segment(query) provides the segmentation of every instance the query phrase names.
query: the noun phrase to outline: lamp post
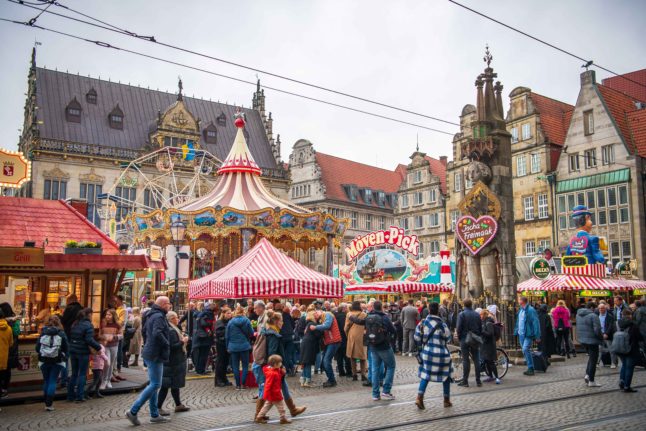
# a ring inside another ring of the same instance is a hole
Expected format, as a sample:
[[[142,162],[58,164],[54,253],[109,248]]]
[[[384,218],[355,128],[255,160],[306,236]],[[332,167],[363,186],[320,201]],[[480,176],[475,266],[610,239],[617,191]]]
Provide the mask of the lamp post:
[[[178,285],[179,281],[179,248],[184,238],[185,233],[186,229],[186,225],[181,221],[177,220],[172,223],[170,228],[173,241],[175,248],[175,285],[173,301],[173,308],[176,313],[178,309],[179,287]]]

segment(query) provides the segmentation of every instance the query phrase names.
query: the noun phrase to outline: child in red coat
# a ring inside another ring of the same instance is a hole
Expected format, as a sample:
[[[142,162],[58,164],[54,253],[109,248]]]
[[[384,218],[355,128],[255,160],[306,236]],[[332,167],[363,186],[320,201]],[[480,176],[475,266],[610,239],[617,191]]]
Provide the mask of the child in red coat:
[[[268,423],[265,417],[273,405],[277,407],[280,417],[280,424],[287,424],[292,422],[286,418],[285,404],[283,398],[281,387],[282,380],[286,373],[285,369],[282,366],[282,358],[278,355],[271,355],[268,359],[268,365],[263,367],[263,371],[265,378],[263,397],[265,403],[263,407],[256,417],[256,422],[261,423]]]

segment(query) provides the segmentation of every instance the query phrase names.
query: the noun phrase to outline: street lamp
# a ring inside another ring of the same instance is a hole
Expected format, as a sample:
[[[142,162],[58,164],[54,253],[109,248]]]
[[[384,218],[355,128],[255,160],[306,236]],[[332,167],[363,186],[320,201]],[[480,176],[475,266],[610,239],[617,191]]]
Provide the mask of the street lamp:
[[[186,225],[180,220],[177,220],[172,223],[170,228],[173,241],[175,248],[175,288],[173,302],[173,308],[176,313],[178,309],[179,287],[178,285],[179,281],[179,261],[180,259],[179,248],[184,239],[186,229]]]

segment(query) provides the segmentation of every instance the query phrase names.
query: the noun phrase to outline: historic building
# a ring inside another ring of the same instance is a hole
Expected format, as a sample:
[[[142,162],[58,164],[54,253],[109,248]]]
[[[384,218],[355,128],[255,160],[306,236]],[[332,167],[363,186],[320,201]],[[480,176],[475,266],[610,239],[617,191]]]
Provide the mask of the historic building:
[[[438,160],[420,152],[418,148],[411,156],[411,163],[403,169],[401,165],[398,169],[404,176],[399,189],[399,203],[394,212],[395,222],[409,233],[417,235],[420,244],[419,258],[434,254],[438,254],[443,244],[447,243],[447,235],[445,211],[446,179],[446,171],[447,157],[443,156]]]
[[[642,80],[637,85],[618,76],[606,80],[601,84],[597,83],[594,71],[584,71],[580,77],[580,89],[556,173],[556,218],[559,246],[562,252],[575,231],[570,214],[575,205],[586,205],[592,212],[595,225],[592,232],[606,239],[610,261],[614,264],[627,260],[636,260],[638,277],[645,278],[646,252],[645,194],[644,179],[646,175],[646,98],[642,89],[646,84],[646,69],[625,75],[634,80]]]
[[[554,178],[553,173],[556,169],[574,107],[570,105],[541,95],[526,87],[518,87],[510,92],[510,105],[506,120],[506,127],[511,135],[512,149],[512,166],[513,174],[516,256],[532,256],[545,250],[555,244],[556,233],[553,222],[554,214]]]
[[[335,264],[346,262],[343,250],[356,236],[375,230],[386,229],[395,222],[394,211],[397,205],[397,194],[404,175],[404,168],[400,167],[395,171],[380,168],[317,152],[310,141],[301,138],[294,145],[289,160],[289,169],[291,181],[289,197],[292,201],[306,208],[317,211],[325,211],[339,218],[348,218],[349,224],[343,242],[334,259]],[[309,266],[320,271],[324,268],[324,251],[311,249],[308,258],[300,261],[307,262]]]
[[[101,223],[99,195],[110,193],[117,198],[116,219],[119,223],[135,206],[154,208],[160,205],[158,191],[146,187],[146,177],[169,171],[168,161],[142,164],[137,170],[121,175],[128,164],[160,148],[173,147],[169,154],[184,154],[174,162],[174,171],[164,188],[168,194],[181,190],[183,184],[195,175],[197,167],[192,161],[196,151],[205,150],[220,160],[226,157],[233,143],[236,130],[232,120],[237,106],[185,96],[180,81],[178,94],[173,94],[130,85],[37,67],[34,49],[29,70],[25,118],[18,148],[32,159],[32,180],[18,193],[23,196],[48,199],[78,198],[88,200],[88,219],[106,230],[105,223]],[[247,119],[245,133],[252,155],[263,170],[263,180],[276,195],[287,197],[288,176],[280,159],[280,138],[274,139],[271,113],[266,114],[264,92],[258,84],[250,109],[242,109]],[[215,178],[215,170],[205,173]]]

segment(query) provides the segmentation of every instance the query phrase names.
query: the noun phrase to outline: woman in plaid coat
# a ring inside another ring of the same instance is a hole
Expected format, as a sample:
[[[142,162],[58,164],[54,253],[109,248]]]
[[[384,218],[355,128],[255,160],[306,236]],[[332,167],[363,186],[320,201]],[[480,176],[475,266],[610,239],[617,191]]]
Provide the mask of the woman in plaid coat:
[[[419,367],[419,373],[420,381],[417,398],[415,403],[420,410],[425,409],[424,402],[424,395],[429,381],[439,382],[443,382],[444,407],[451,407],[450,392],[451,375],[453,371],[452,363],[450,353],[446,344],[452,339],[452,335],[447,325],[443,322],[439,316],[439,304],[432,301],[429,305],[429,314],[423,321],[419,323],[415,331],[414,338],[420,352],[421,363]]]

